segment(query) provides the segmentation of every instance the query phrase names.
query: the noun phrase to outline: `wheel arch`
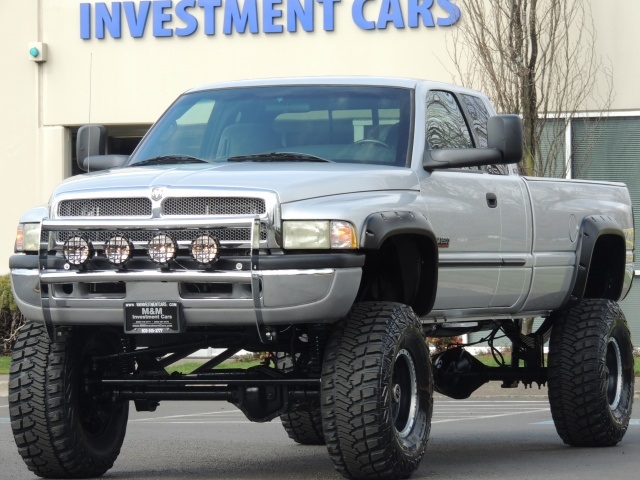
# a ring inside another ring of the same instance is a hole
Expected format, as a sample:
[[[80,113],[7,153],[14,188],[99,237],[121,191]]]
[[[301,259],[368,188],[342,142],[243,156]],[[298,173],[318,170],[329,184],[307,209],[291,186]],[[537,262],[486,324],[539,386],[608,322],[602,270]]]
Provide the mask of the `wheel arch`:
[[[572,305],[584,298],[601,298],[615,301],[619,300],[623,293],[625,271],[626,253],[625,235],[619,223],[613,217],[601,215],[592,215],[584,218],[579,233],[578,246],[576,252],[576,263],[572,289],[568,304]]]
[[[424,315],[430,311],[435,301],[437,287],[438,265],[438,253],[436,237],[429,221],[424,215],[406,211],[384,211],[372,214],[365,220],[361,247],[367,254],[367,261],[377,254],[384,254],[390,251],[390,246],[394,245],[393,251],[401,271],[402,282],[405,287],[417,281],[417,285],[403,302],[411,306],[418,316]],[[409,271],[409,267],[416,262],[421,262],[417,279]],[[411,243],[415,248],[403,248]],[[385,300],[398,300],[385,298]]]

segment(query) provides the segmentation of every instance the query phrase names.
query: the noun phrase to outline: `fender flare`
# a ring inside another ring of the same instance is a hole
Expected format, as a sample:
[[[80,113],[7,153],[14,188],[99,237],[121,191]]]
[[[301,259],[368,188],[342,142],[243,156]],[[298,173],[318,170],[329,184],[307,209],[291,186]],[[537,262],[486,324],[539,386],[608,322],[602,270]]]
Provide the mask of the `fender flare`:
[[[431,224],[425,215],[407,211],[399,211],[392,210],[373,213],[365,219],[360,247],[364,250],[379,250],[386,240],[392,237],[402,235],[410,235],[424,238],[419,246],[427,262],[421,270],[419,289],[411,306],[419,317],[426,314],[432,309],[436,297],[438,274],[438,252],[437,241]]]
[[[576,253],[576,261],[570,293],[565,303],[565,306],[570,306],[581,300],[584,296],[587,285],[590,270],[592,262],[592,258],[598,239],[604,235],[613,235],[621,237],[624,244],[625,236],[620,225],[614,217],[607,215],[590,215],[584,217],[580,228]]]

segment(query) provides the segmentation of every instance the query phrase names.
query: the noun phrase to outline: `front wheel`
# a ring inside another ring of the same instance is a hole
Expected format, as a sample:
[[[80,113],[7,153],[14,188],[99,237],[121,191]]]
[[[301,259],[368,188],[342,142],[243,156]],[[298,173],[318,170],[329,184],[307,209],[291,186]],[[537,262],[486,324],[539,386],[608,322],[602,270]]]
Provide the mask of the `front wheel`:
[[[591,447],[612,446],[621,441],[627,430],[631,415],[634,392],[634,368],[633,349],[626,320],[617,302],[601,299],[585,299],[574,307],[555,315],[550,342],[549,365],[549,399],[552,416],[558,433],[564,442],[569,445]]]
[[[304,445],[324,445],[325,443],[322,427],[322,423],[319,405],[317,401],[300,405],[294,410],[290,410],[280,415],[280,418],[284,428],[289,437],[297,443]],[[293,363],[290,355],[278,354],[276,361],[277,368],[284,372],[288,372],[293,371]]]
[[[406,478],[416,470],[425,452],[431,425],[433,386],[430,357],[419,321],[411,308],[400,304],[385,302],[356,304],[346,319],[335,327],[326,348],[322,374],[321,401],[324,435],[330,455],[337,470],[347,478]]]
[[[91,374],[91,356],[102,354],[116,353],[119,344],[116,336],[104,333],[83,335],[78,330],[52,344],[43,325],[27,323],[16,341],[12,356],[9,389],[9,404],[12,429],[19,452],[29,469],[38,476],[50,478],[83,478],[100,476],[112,467],[119,453],[125,434],[128,415],[128,402],[112,400],[106,393],[102,394],[85,382]]]

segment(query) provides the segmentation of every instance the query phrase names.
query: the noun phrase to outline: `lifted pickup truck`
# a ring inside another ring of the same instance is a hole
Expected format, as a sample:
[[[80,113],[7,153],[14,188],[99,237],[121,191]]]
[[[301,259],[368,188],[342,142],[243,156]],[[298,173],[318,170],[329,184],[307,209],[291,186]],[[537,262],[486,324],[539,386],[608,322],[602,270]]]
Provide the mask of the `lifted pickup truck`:
[[[515,164],[522,159],[522,126],[518,116],[497,114],[484,94],[451,85],[407,79],[309,78],[231,83],[191,90],[180,96],[152,128],[129,158],[105,154],[105,127],[85,126],[78,132],[78,164],[89,173],[68,179],[53,192],[49,205],[23,215],[10,268],[16,300],[29,321],[15,345],[10,376],[10,413],[16,444],[29,469],[41,476],[67,478],[99,476],[111,468],[121,449],[131,400],[137,410],[154,411],[162,400],[226,400],[237,406],[251,421],[264,422],[279,417],[291,439],[302,444],[326,444],[337,471],[349,478],[405,478],[415,471],[424,455],[430,430],[434,389],[453,398],[466,398],[483,383],[497,379],[506,387],[548,383],[552,419],[563,442],[577,446],[610,446],[622,440],[631,416],[634,382],[632,348],[626,320],[616,302],[628,294],[633,276],[633,220],[629,193],[623,184],[519,177]],[[482,331],[490,342],[500,333],[512,341],[512,364],[488,369],[461,346],[431,357],[425,338],[455,336]],[[224,351],[189,374],[168,374],[165,367],[205,347]],[[240,350],[269,353],[263,364],[245,371],[214,368]],[[526,327],[534,317],[545,319],[536,332]],[[542,349],[550,338],[548,364]]]

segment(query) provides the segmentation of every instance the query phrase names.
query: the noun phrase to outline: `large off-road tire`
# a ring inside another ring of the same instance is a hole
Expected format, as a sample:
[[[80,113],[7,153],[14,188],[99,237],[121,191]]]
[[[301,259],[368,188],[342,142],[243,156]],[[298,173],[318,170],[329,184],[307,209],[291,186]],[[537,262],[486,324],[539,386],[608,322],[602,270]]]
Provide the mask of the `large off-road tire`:
[[[43,325],[28,323],[22,330],[15,344],[12,356],[9,387],[9,404],[12,429],[19,452],[29,469],[37,475],[49,478],[83,478],[100,476],[112,467],[119,453],[125,434],[128,415],[128,402],[118,402],[105,398],[98,399],[92,389],[86,389],[83,381],[91,370],[90,355],[98,353],[115,353],[118,341],[111,336],[97,335],[82,335],[75,331],[68,337],[52,344]]]
[[[548,381],[551,412],[558,433],[565,443],[574,446],[595,447],[612,446],[621,441],[627,430],[631,414],[634,392],[634,370],[633,349],[626,320],[616,302],[600,299],[586,299],[574,307],[555,315],[550,342]]]
[[[325,443],[322,427],[322,421],[319,403],[315,402],[313,403],[296,406],[296,410],[291,410],[281,415],[280,418],[284,428],[290,438],[299,444],[308,445],[324,445]],[[279,354],[276,361],[277,367],[281,370],[287,372],[293,370],[293,364],[289,355],[281,355]]]
[[[430,357],[419,321],[411,308],[401,304],[385,302],[357,303],[346,319],[335,326],[327,345],[323,365],[321,395],[321,408],[325,438],[330,456],[337,470],[346,478],[406,478],[416,470],[424,454],[430,431],[433,403],[433,384]]]
[[[296,410],[290,411],[280,416],[283,426],[289,437],[299,444],[306,445],[324,445],[325,441],[322,429],[322,420],[319,406],[314,406],[310,405],[301,407]]]

